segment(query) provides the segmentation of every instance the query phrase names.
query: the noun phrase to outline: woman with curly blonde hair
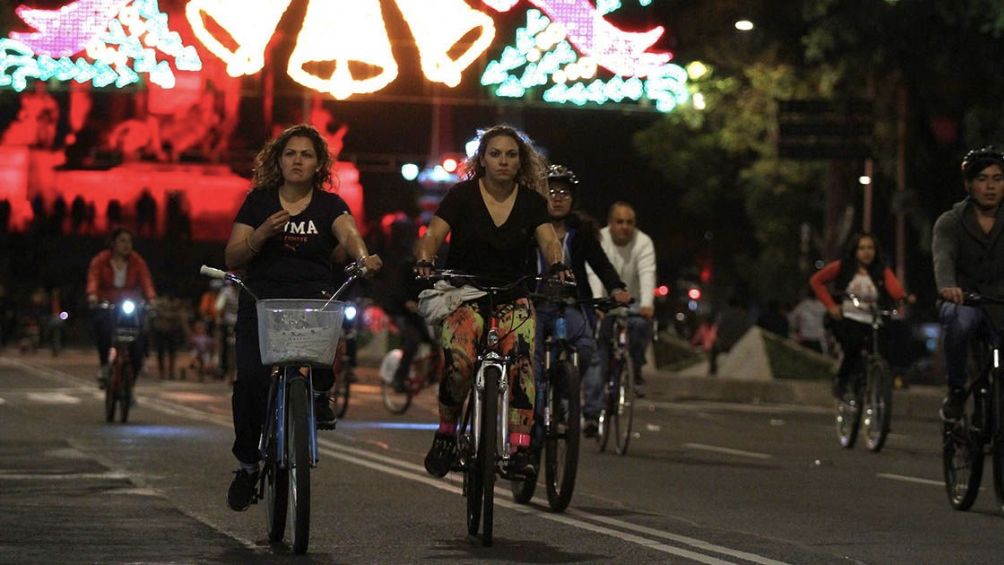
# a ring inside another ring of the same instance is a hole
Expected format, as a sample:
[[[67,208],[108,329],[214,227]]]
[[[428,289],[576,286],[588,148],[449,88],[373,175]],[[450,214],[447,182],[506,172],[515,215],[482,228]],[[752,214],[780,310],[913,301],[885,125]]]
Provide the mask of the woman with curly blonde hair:
[[[353,259],[360,260],[371,273],[382,267],[380,257],[369,254],[346,203],[337,195],[326,190],[334,182],[331,171],[332,161],[325,140],[313,126],[302,124],[285,129],[275,140],[267,142],[256,157],[252,188],[238,212],[225,251],[225,259],[228,269],[245,269],[244,283],[259,298],[320,298],[334,290],[334,274],[330,258],[335,247],[340,244]],[[261,363],[255,300],[242,291],[238,301],[238,313],[235,326],[237,377],[233,385],[233,412],[235,439],[232,450],[240,465],[228,492],[228,504],[235,511],[245,510],[252,500],[258,477],[258,442],[266,415],[270,370]],[[313,373],[315,417],[320,425],[331,424],[335,418],[327,393],[335,381],[331,370],[316,369]]]
[[[509,282],[537,273],[536,250],[540,249],[555,275],[561,277],[567,269],[562,263],[563,251],[548,214],[544,191],[545,183],[542,159],[524,134],[508,126],[495,126],[481,132],[477,152],[466,163],[466,179],[452,187],[443,199],[418,247],[416,271],[420,276],[429,276],[437,252],[448,234],[451,238],[445,267],[502,282]],[[425,462],[426,470],[434,476],[446,476],[456,456],[456,430],[463,403],[472,383],[476,351],[490,304],[477,300],[463,304],[447,315],[442,324],[442,344],[447,362],[439,394],[440,424]],[[514,350],[516,358],[511,375],[510,443],[517,449],[510,461],[512,473],[529,478],[537,473],[529,448],[535,396],[533,363],[536,315],[524,288],[516,288],[495,304],[495,314],[501,327],[512,328],[502,340],[503,355]]]

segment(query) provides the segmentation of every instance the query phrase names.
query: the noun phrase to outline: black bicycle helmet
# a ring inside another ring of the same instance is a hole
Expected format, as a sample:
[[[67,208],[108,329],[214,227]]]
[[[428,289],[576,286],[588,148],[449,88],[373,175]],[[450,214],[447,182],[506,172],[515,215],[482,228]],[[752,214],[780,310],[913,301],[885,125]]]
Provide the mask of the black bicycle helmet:
[[[961,163],[961,168],[963,175],[966,180],[971,180],[977,176],[980,172],[988,166],[994,164],[999,165],[1004,171],[1004,154],[992,146],[987,146],[981,148],[970,150],[964,157]]]

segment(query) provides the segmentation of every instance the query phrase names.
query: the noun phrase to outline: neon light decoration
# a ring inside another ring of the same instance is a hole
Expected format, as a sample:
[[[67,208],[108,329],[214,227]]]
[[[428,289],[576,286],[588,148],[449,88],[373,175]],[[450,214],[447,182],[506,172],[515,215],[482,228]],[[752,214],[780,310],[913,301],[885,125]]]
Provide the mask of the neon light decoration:
[[[290,77],[311,89],[329,93],[340,99],[381,89],[396,78],[398,71],[383,18],[380,0],[311,0],[287,68]],[[454,87],[459,84],[462,72],[484,52],[494,39],[494,24],[490,17],[472,8],[463,0],[395,0],[411,31],[419,50],[423,72],[429,80]],[[233,76],[254,74],[262,68],[266,48],[282,15],[290,4],[289,0],[192,0],[186,7],[186,15],[200,41],[214,54],[227,63],[227,71]],[[237,46],[233,51],[226,47],[206,28],[207,19],[211,19],[228,33]],[[465,51],[454,58],[448,54],[456,42],[474,29],[480,30],[477,37]],[[370,72],[354,76],[349,63],[354,63]],[[320,76],[317,69],[330,67],[334,63],[330,76]]]
[[[535,5],[547,4],[560,19],[553,20],[537,9],[528,9],[526,26],[517,29],[514,44],[505,47],[498,59],[491,61],[482,76],[481,83],[486,86],[493,86],[495,95],[506,98],[522,98],[535,90],[544,89],[541,97],[545,102],[577,105],[649,101],[660,111],[668,112],[689,98],[686,69],[669,62],[670,53],[645,53],[632,61],[630,53],[641,44],[599,39],[590,43],[594,47],[601,45],[604,50],[599,56],[581,46],[586,44],[573,39],[567,31],[580,25],[584,18],[602,19],[598,11],[575,0],[531,0]],[[608,80],[595,78],[601,66],[616,75]],[[631,37],[648,36],[657,31],[661,35],[662,27]],[[627,51],[611,51],[611,45],[622,45]],[[581,11],[575,14],[570,11],[573,5]],[[564,10],[554,9],[560,3]]]
[[[0,87],[11,86],[17,91],[25,90],[28,79],[89,82],[99,87],[113,85],[120,88],[140,81],[142,75],[147,75],[147,80],[164,88],[174,88],[175,74],[167,60],[158,60],[158,53],[172,57],[177,71],[201,71],[202,63],[193,46],[184,46],[179,35],[168,27],[168,16],[159,9],[158,0],[79,0],[55,10],[41,10],[19,6],[15,13],[38,31],[29,33],[11,33],[9,38],[0,38]],[[87,57],[70,57],[84,51]]]

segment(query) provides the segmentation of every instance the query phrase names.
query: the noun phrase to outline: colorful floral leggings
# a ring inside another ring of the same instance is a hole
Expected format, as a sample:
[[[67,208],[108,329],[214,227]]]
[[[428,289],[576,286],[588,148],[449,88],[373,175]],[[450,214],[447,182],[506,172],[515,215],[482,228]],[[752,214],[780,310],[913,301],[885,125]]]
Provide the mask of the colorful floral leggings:
[[[535,390],[533,367],[536,322],[533,306],[524,298],[512,303],[496,306],[496,313],[502,353],[507,354],[515,350],[516,362],[509,368],[510,398],[510,434],[529,434],[533,421]],[[477,346],[485,329],[485,320],[481,312],[488,306],[469,302],[456,309],[443,321],[442,343],[446,356],[445,377],[440,386],[439,407],[441,422],[455,424],[459,421],[462,407],[472,385]]]

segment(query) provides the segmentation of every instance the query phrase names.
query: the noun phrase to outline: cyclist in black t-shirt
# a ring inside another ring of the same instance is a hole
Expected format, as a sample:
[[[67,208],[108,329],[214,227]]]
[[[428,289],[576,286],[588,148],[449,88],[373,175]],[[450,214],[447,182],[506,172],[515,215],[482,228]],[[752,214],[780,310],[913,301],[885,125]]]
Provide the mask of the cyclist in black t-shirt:
[[[338,196],[325,190],[334,182],[331,172],[332,160],[325,140],[313,126],[303,124],[289,128],[262,148],[256,158],[252,189],[239,210],[225,252],[227,268],[247,270],[243,281],[258,298],[322,298],[322,293],[334,291],[330,257],[335,246],[341,243],[352,258],[361,260],[370,272],[378,271],[382,263],[378,256],[370,255],[345,202]],[[267,404],[270,370],[261,363],[255,305],[251,297],[241,292],[236,327],[237,377],[233,386],[233,411],[235,434],[233,453],[242,464],[228,490],[228,504],[233,510],[242,511],[250,505],[258,474],[258,444]],[[315,415],[319,423],[334,421],[334,413],[326,396],[334,381],[331,370],[314,369]]]
[[[530,259],[538,245],[551,267],[549,271],[563,278],[567,268],[562,263],[562,249],[548,215],[544,191],[541,158],[523,134],[508,126],[495,126],[481,133],[477,152],[467,163],[467,178],[450,189],[430,223],[417,252],[416,272],[422,276],[430,275],[434,257],[447,235],[452,235],[446,268],[504,281],[514,281],[527,274],[536,274],[536,266]],[[455,433],[462,406],[472,382],[475,359],[475,348],[482,333],[485,318],[481,312],[488,306],[475,301],[463,304],[445,317],[442,326],[442,344],[446,353],[446,368],[439,395],[440,425],[425,461],[426,471],[435,476],[446,476],[456,455]],[[513,329],[502,338],[502,350],[518,352],[513,369],[510,415],[510,443],[518,448],[511,459],[513,471],[529,476],[536,475],[529,452],[535,393],[533,362],[536,323],[534,310],[524,290],[516,289],[506,302],[495,305],[500,327]]]

